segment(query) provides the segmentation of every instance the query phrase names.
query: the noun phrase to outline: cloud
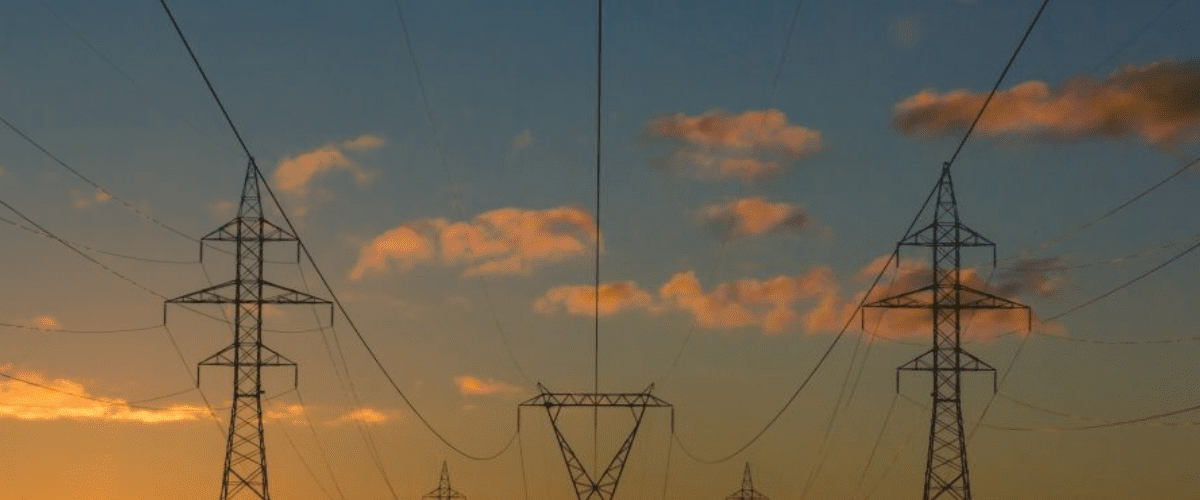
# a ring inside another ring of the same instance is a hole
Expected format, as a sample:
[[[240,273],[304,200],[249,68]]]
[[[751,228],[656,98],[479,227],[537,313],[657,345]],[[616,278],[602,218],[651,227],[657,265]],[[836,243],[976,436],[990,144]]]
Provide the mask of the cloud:
[[[373,409],[364,407],[348,412],[333,420],[326,422],[326,425],[338,425],[351,422],[370,423],[381,423],[392,419],[383,413]]]
[[[1043,259],[1021,259],[1017,264],[1001,270],[991,278],[984,279],[977,268],[965,268],[960,271],[960,282],[968,287],[1018,302],[1020,297],[1029,295],[1048,296],[1058,292],[1065,280],[1060,276],[1050,276],[1052,272],[1062,269],[1062,263],[1056,258]],[[932,337],[932,315],[928,309],[885,309],[869,308],[867,312],[866,323],[868,329],[890,338],[912,338],[927,340]],[[1029,325],[1029,313],[1022,309],[1007,310],[985,310],[963,311],[961,328],[964,339],[985,340],[1013,332],[1025,333]],[[890,287],[881,285],[872,294],[868,302],[927,286],[932,283],[932,270],[925,262],[903,259],[897,269],[892,267],[879,283],[892,283]],[[888,256],[881,256],[859,272],[859,278],[876,275]],[[1043,323],[1033,318],[1033,328],[1062,333],[1060,325]],[[924,292],[913,297],[927,303],[933,300],[932,293]],[[861,293],[854,300],[855,304],[862,297]]]
[[[470,221],[451,222],[443,218],[423,219],[404,223],[379,235],[361,249],[359,257],[348,277],[359,280],[368,271],[385,272],[394,263],[400,272],[409,270],[418,264],[438,262],[448,266],[464,266],[464,276],[487,274],[527,274],[540,265],[562,261],[589,253],[596,239],[596,225],[590,214],[575,207],[559,207],[541,210],[502,208],[482,213]]]
[[[82,384],[64,379],[49,380],[41,374],[29,372],[17,372],[13,376],[43,386],[39,387],[16,380],[8,379],[0,380],[0,417],[23,420],[61,420],[94,421],[154,424],[203,420],[212,418],[207,408],[197,406],[177,404],[158,409],[131,408],[124,399],[94,396],[89,393]],[[9,365],[2,370],[10,370]]]
[[[593,317],[596,309],[596,295],[594,286],[586,285],[559,286],[548,291],[535,301],[534,310],[546,316],[564,310],[570,315]],[[599,316],[607,316],[627,310],[641,310],[653,313],[657,309],[654,298],[632,281],[601,284],[599,295]]]
[[[820,266],[805,274],[793,276],[781,275],[766,280],[744,279],[721,284],[706,292],[692,271],[678,273],[660,288],[659,295],[666,303],[690,314],[697,325],[710,329],[727,329],[756,326],[768,334],[777,334],[802,321],[809,334],[825,326],[812,317],[812,311],[822,310],[821,306],[837,293],[838,287],[831,268]],[[806,301],[818,301],[818,307],[807,313],[797,312],[797,304]]]
[[[672,142],[675,146],[668,157],[657,160],[659,166],[697,177],[708,179],[737,179],[748,182],[780,174],[785,164],[820,151],[822,147],[822,136],[819,131],[788,123],[786,115],[777,109],[761,111],[748,111],[735,115],[718,110],[711,110],[699,115],[691,116],[680,113],[652,118],[643,132],[649,137]]]
[[[721,234],[735,237],[758,236],[770,233],[787,232],[797,232],[809,226],[809,218],[799,206],[783,202],[774,203],[765,201],[759,196],[739,199],[723,204],[710,205],[702,209],[699,218]]]
[[[1200,58],[1182,62],[1160,62],[1141,67],[1128,66],[1103,79],[1078,75],[1052,90],[1046,82],[1029,80],[997,93],[975,132],[987,136],[1018,136],[1041,140],[1074,141],[1097,138],[1111,139],[1137,137],[1147,144],[1168,148],[1200,139],[1200,101],[1195,97],[1200,91]],[[941,93],[927,88],[895,105],[894,126],[903,134],[929,136],[957,135],[966,130],[986,98],[986,94],[959,90]]]
[[[72,206],[79,210],[87,209],[104,203],[108,201],[112,198],[111,194],[101,188],[97,188],[91,195],[75,190],[70,191],[73,201]]]
[[[921,42],[923,31],[923,26],[920,18],[914,15],[907,15],[896,19],[890,23],[888,30],[894,44],[899,47],[906,49],[911,49]]]
[[[519,152],[531,146],[533,142],[533,136],[530,130],[526,129],[520,134],[514,137],[512,141],[512,152]]]
[[[848,283],[841,283],[828,266],[820,266],[798,275],[779,275],[764,279],[740,279],[705,289],[693,271],[678,272],[660,287],[655,297],[631,281],[604,284],[601,288],[601,316],[636,310],[653,315],[676,311],[688,314],[698,327],[713,330],[727,330],[752,327],[770,336],[794,329],[809,334],[838,332],[851,321],[871,282],[882,270],[884,274],[867,302],[924,287],[933,281],[930,268],[920,260],[903,258],[898,267],[884,267],[890,256],[884,255],[863,266]],[[1057,258],[1045,259],[1024,259],[1000,271],[992,279],[983,279],[976,268],[961,269],[961,282],[974,289],[1014,300],[1023,295],[1049,296],[1055,293],[1063,286],[1064,278],[1052,274],[1063,267]],[[872,309],[867,312],[866,326],[870,331],[887,337],[928,339],[931,335],[932,319],[929,309]],[[1024,332],[1028,323],[1025,310],[981,310],[963,313],[965,338],[988,339],[1015,331]],[[588,285],[554,287],[534,302],[533,309],[542,314],[565,313],[590,317],[593,313],[593,287]],[[1039,323],[1035,317],[1034,328],[1062,333],[1060,325]],[[927,302],[932,299],[932,293],[924,292],[914,297]],[[849,288],[853,293],[843,293],[841,288]]]
[[[229,200],[218,200],[207,205],[207,208],[210,214],[219,219],[225,219],[234,216],[237,205],[233,202]]]
[[[342,142],[342,147],[347,150],[355,151],[359,151],[379,148],[385,145],[386,141],[382,138],[378,136],[368,134],[364,134],[356,138],[348,140]]]
[[[464,375],[455,377],[454,381],[460,394],[465,395],[486,395],[509,394],[518,394],[524,391],[521,388],[504,382],[491,379],[484,380],[473,376]]]
[[[300,424],[304,423],[304,420],[300,419],[305,413],[305,408],[298,404],[294,405],[290,405],[281,410],[267,410],[263,413],[266,418],[278,421],[286,419],[293,424]]]
[[[35,318],[31,322],[35,328],[45,330],[57,330],[61,328],[61,324],[55,317],[48,315],[43,315]]]
[[[360,168],[346,155],[347,151],[362,151],[382,147],[385,143],[382,138],[371,135],[362,136],[336,144],[329,144],[292,156],[286,157],[279,161],[273,174],[276,186],[282,191],[300,195],[306,195],[314,178],[320,175],[337,170],[350,171],[360,185],[368,181],[371,175]]]

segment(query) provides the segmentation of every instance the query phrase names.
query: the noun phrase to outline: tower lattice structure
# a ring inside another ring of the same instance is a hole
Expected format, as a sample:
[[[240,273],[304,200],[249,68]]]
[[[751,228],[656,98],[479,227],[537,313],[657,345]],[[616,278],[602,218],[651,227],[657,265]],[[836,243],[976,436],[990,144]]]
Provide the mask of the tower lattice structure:
[[[651,394],[653,384],[640,393],[560,392],[552,392],[539,383],[539,395],[521,403],[518,407],[542,407],[547,412],[578,500],[613,500],[647,408],[665,408],[671,410],[673,422],[673,405]],[[562,429],[559,421],[563,408],[591,408],[596,411],[601,408],[624,408],[629,410],[634,421],[631,429],[607,466],[602,470],[589,470],[578,457]]]
[[[897,377],[900,371],[927,371],[933,374],[932,395],[933,399],[923,496],[924,500],[944,499],[971,500],[971,493],[961,403],[961,379],[964,372],[992,372],[995,382],[995,368],[961,348],[963,311],[980,310],[1029,309],[1025,305],[967,286],[962,281],[961,252],[964,247],[993,247],[993,266],[995,262],[995,243],[961,223],[950,170],[950,163],[945,163],[933,194],[935,201],[932,220],[929,224],[909,233],[896,244],[897,256],[901,246],[930,247],[932,252],[932,282],[925,286],[866,304],[866,308],[929,309],[932,316],[933,348],[898,368]]]
[[[750,464],[747,462],[745,465],[741,488],[737,491],[727,496],[725,500],[769,500],[769,498],[757,491],[754,487],[751,474]]]
[[[439,482],[439,486],[434,490],[426,494],[421,498],[424,500],[466,500],[467,497],[455,490],[451,487],[447,464],[444,460],[443,462]]]
[[[328,301],[297,290],[266,281],[263,277],[265,244],[271,242],[299,242],[295,235],[265,219],[260,192],[261,173],[251,157],[246,171],[238,212],[234,219],[201,238],[201,259],[204,245],[210,242],[233,242],[236,264],[235,275],[232,280],[168,300],[166,304],[232,304],[234,311],[232,344],[200,362],[196,371],[205,366],[228,366],[233,368],[233,389],[220,500],[249,499],[269,500],[266,445],[264,441],[262,399],[262,367],[292,367],[296,379],[298,375],[297,364],[262,343],[263,306],[270,304],[332,304]]]

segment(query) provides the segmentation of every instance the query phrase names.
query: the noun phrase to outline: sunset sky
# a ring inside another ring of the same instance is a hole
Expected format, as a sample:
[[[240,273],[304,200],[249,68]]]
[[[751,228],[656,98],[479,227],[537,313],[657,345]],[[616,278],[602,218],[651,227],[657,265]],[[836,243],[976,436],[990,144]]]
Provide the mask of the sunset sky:
[[[556,391],[592,390],[594,249],[600,241],[599,386],[609,392],[653,391],[675,405],[674,428],[685,450],[705,461],[725,457],[752,438],[781,408],[849,320],[850,328],[805,390],[757,443],[721,464],[701,464],[671,440],[669,412],[649,409],[616,497],[627,499],[717,500],[738,489],[746,461],[761,492],[774,499],[900,500],[921,495],[929,417],[929,374],[904,374],[897,397],[895,369],[930,347],[927,316],[869,311],[865,323],[850,317],[928,193],[1040,4],[1037,0],[805,1],[788,40],[796,0],[606,2],[604,22],[601,210],[596,214],[595,3],[585,2],[403,1],[415,66],[392,1],[174,1],[174,13],[263,171],[338,297],[399,386],[434,427],[467,454],[490,455],[503,448],[518,426],[517,404],[537,394],[537,382]],[[4,498],[36,500],[212,499],[219,493],[230,392],[230,370],[206,368],[195,391],[196,363],[231,343],[219,307],[169,308],[163,328],[163,300],[234,278],[231,258],[194,242],[234,216],[247,161],[156,0],[14,0],[0,6],[0,116],[28,137],[0,125],[0,199],[25,215],[0,211],[0,375],[0,389],[0,488]],[[1176,0],[1051,2],[953,170],[962,221],[998,244],[998,266],[988,250],[964,251],[964,281],[1030,305],[1035,331],[1026,338],[1024,316],[978,315],[963,334],[969,350],[1007,374],[993,400],[989,375],[966,375],[963,396],[974,498],[1020,500],[1192,499],[1200,484],[1194,465],[1200,442],[1200,411],[1105,427],[1200,404],[1199,256],[1190,253],[1115,294],[1079,307],[1200,243],[1194,216],[1200,176],[1187,171],[1109,216],[1110,211],[1172,175],[1200,153],[1200,3]],[[518,440],[494,461],[469,461],[441,443],[395,393],[342,316],[330,320],[328,308],[266,307],[266,344],[300,364],[298,393],[288,370],[267,371],[264,404],[272,497],[286,500],[417,498],[435,488],[444,459],[456,489],[474,500],[566,499],[574,493],[544,411],[524,409]],[[631,422],[626,412],[600,412],[599,451],[593,450],[591,412],[563,414],[580,456],[606,464]],[[295,264],[295,246],[277,245],[268,254],[267,279],[328,298],[312,266]],[[907,247],[870,297],[920,286],[928,272],[929,252]]]

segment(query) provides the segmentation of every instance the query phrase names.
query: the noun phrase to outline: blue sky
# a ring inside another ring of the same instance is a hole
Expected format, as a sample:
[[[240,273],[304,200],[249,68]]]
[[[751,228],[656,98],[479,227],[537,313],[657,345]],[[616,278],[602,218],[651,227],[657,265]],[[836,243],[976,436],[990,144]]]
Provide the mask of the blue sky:
[[[763,426],[806,375],[837,331],[798,319],[769,323],[774,299],[802,318],[849,304],[870,282],[859,273],[893,248],[962,135],[959,129],[907,133],[894,125],[902,102],[924,91],[946,103],[952,90],[974,95],[990,89],[1040,1],[804,2],[790,40],[786,39],[795,2],[664,1],[607,3],[604,39],[601,281],[626,287],[600,324],[602,389],[640,390],[650,383],[677,408],[676,429],[691,451],[708,458],[732,451]],[[592,317],[569,313],[570,291],[550,300],[552,289],[592,284],[595,209],[595,5],[557,2],[402,2],[426,95],[422,96],[392,1],[174,3],[175,14],[229,110],[330,282],[402,388],[450,440],[478,454],[498,449],[513,430],[516,403],[535,394],[538,380],[557,390],[586,390],[592,385]],[[1195,3],[1149,2],[1052,2],[1002,86],[1009,104],[966,145],[954,168],[963,221],[999,244],[999,276],[1022,259],[1055,259],[1043,294],[1028,282],[1017,297],[1045,319],[1100,295],[1194,244],[1198,229],[1189,221],[1198,180],[1190,171],[1087,230],[1071,232],[1172,174],[1196,155],[1200,118],[1194,105],[1133,93],[1175,121],[1113,119],[1128,128],[1084,124],[1130,76],[1161,70],[1185,93],[1196,85]],[[21,0],[1,8],[0,114],[73,168],[154,218],[197,238],[230,218],[245,168],[244,157],[156,1]],[[670,444],[665,416],[650,416],[621,488],[625,497],[668,498],[713,498],[736,490],[744,461],[751,461],[760,490],[773,498],[865,498],[908,498],[920,492],[927,411],[894,395],[894,368],[924,350],[920,345],[867,340],[855,323],[826,365],[778,424],[744,454],[716,467],[695,463]],[[187,389],[194,364],[229,342],[226,327],[183,310],[169,311],[178,355],[162,328],[107,334],[69,332],[154,327],[161,322],[161,301],[45,237],[1,223],[5,235],[0,323],[50,329],[2,328],[0,367],[72,392],[131,401]],[[143,416],[80,408],[95,402],[4,382],[0,410],[1,450],[18,459],[0,486],[28,498],[205,498],[216,492],[223,444],[195,391],[157,402],[184,416],[151,425]],[[362,404],[347,396],[319,332],[268,334],[267,343],[299,362],[306,410],[349,498],[391,497],[350,416],[367,420],[399,497],[409,498],[434,488],[441,459],[449,459],[457,489],[473,498],[563,497],[570,487],[547,423],[535,412],[525,414],[520,447],[491,462],[466,462],[438,443],[399,401],[339,317],[335,327]],[[1054,499],[1187,498],[1198,486],[1187,468],[1196,433],[1185,414],[1142,424],[1087,431],[1038,432],[979,429],[970,451],[975,496]],[[1072,415],[1114,421],[1194,406],[1194,342],[1123,346],[1063,341],[1035,334],[977,341],[971,351],[1002,369],[1021,350],[1002,394]],[[103,195],[9,131],[0,134],[0,198],[61,237],[93,249],[160,260],[194,261],[197,247]],[[1077,339],[1160,340],[1194,336],[1197,269],[1189,254],[1149,278],[1041,329]],[[313,437],[287,393],[268,405],[281,417],[266,424],[276,497],[325,499],[297,457],[305,457],[331,492]],[[110,268],[168,297],[230,277],[233,266],[214,252],[201,265],[149,263],[83,250]],[[710,136],[660,135],[652,125],[716,117],[730,127],[759,120],[767,109],[785,121],[747,152]],[[1091,422],[1038,412],[997,397],[984,421],[997,426],[1060,428]],[[773,205],[792,221],[724,237],[719,222],[736,221],[737,199]],[[750,180],[702,173],[689,161],[713,158],[777,162],[779,171]],[[507,215],[529,224],[455,254],[441,237],[472,234]],[[321,295],[311,268],[269,263],[268,274]],[[969,381],[964,406],[968,422],[978,420],[991,386],[983,376]],[[202,388],[214,407],[227,404],[228,373],[206,371]],[[381,255],[378,267],[353,273],[374,243],[418,244]],[[312,315],[304,310],[267,318],[281,330],[313,328]],[[1052,96],[1040,109],[1013,87],[1042,81]],[[699,295],[668,295],[663,286],[690,272]],[[824,444],[825,428],[843,387],[856,387]],[[902,394],[925,404],[925,377],[905,377]],[[815,291],[779,295],[762,285],[774,279]],[[980,251],[967,262],[987,278],[991,257]],[[287,374],[271,374],[267,395],[287,390]],[[1167,141],[1146,135],[1172,124],[1181,132]],[[800,132],[819,133],[819,145],[788,140]],[[293,172],[300,188],[281,189],[281,172]],[[730,309],[712,311],[724,283]],[[613,418],[602,427],[614,441],[622,422]],[[767,299],[734,293],[738,280]],[[899,332],[906,342],[927,343],[929,337]],[[877,456],[862,474],[882,427]]]

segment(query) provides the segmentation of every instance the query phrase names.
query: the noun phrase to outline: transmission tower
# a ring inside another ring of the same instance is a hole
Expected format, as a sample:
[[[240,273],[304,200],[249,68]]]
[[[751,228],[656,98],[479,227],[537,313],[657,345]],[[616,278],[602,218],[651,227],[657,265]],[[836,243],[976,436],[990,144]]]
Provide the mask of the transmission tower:
[[[653,384],[641,393],[553,393],[539,383],[539,395],[521,403],[519,407],[544,407],[549,417],[561,452],[573,484],[578,500],[612,500],[631,451],[643,418],[647,408],[671,408],[673,421],[673,408],[671,404],[651,394]],[[627,408],[631,411],[634,422],[632,428],[624,441],[605,469],[589,472],[577,456],[560,428],[559,418],[563,408]]]
[[[896,252],[897,257],[901,246],[932,247],[932,283],[923,287],[869,303],[863,307],[913,309],[930,309],[932,314],[933,347],[913,360],[900,366],[897,373],[897,391],[899,387],[899,371],[928,371],[933,373],[932,396],[933,400],[923,500],[943,499],[970,500],[971,496],[961,404],[961,377],[963,372],[992,372],[994,386],[996,369],[961,348],[962,311],[992,309],[1029,309],[1025,305],[968,287],[961,282],[961,250],[965,247],[992,247],[995,266],[995,243],[961,223],[948,162],[943,165],[941,176],[934,190],[935,203],[932,222],[916,231],[911,231],[897,243]]]
[[[294,381],[298,381],[298,369],[295,363],[262,343],[263,322],[262,307],[268,304],[326,304],[332,306],[330,302],[297,290],[263,280],[264,247],[267,242],[298,242],[296,235],[264,219],[260,188],[261,173],[251,157],[246,171],[238,213],[234,219],[201,238],[201,260],[204,246],[209,242],[233,242],[236,266],[234,279],[166,301],[166,304],[234,304],[233,343],[199,363],[197,369],[197,384],[201,366],[233,366],[233,391],[220,500],[247,499],[269,500],[266,452],[263,430],[261,368],[266,367],[293,367]]]
[[[726,500],[769,500],[769,498],[759,492],[754,488],[751,475],[750,464],[746,462],[741,487],[738,491],[733,493],[726,497]]]
[[[424,500],[466,500],[466,496],[451,488],[447,465],[443,460],[439,482],[439,486],[434,490],[428,493],[421,498]]]

